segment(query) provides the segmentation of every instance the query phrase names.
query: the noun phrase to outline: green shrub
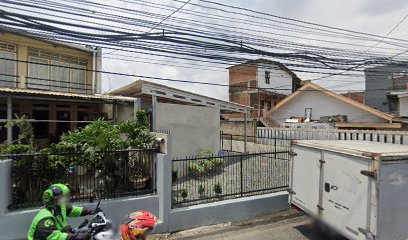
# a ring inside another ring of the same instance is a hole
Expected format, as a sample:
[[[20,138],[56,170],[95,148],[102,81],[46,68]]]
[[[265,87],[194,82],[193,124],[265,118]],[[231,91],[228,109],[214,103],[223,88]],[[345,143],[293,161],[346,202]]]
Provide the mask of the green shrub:
[[[214,185],[213,190],[217,195],[223,194],[222,193],[222,187],[220,183],[218,183]]]
[[[34,151],[33,147],[31,145],[19,144],[9,144],[11,145],[7,145],[2,148],[2,154],[18,154],[29,153]]]
[[[189,166],[189,170],[190,174],[195,175],[193,176],[198,176],[202,175],[205,171],[205,169],[203,165],[199,162],[197,163],[191,163]]]
[[[187,189],[181,189],[181,196],[183,199],[184,200],[187,198],[188,194],[188,193]]]
[[[105,164],[99,161],[107,158],[105,156],[107,151],[112,150],[132,148],[141,148],[152,147],[154,143],[154,136],[149,130],[149,126],[145,112],[141,110],[137,112],[137,121],[131,120],[115,125],[114,123],[100,119],[89,124],[85,127],[71,132],[64,133],[61,138],[59,143],[53,144],[50,146],[51,152],[64,153],[85,152],[77,157],[65,156],[56,156],[51,159],[56,164],[60,164],[66,167],[80,165],[93,165],[98,163]]]
[[[209,159],[207,159],[203,161],[202,160],[201,164],[206,172],[208,172],[212,170],[213,168],[213,164],[211,160]]]
[[[213,168],[214,169],[218,169],[222,168],[225,164],[225,160],[222,158],[214,158],[210,159],[210,160],[212,164]]]
[[[118,125],[118,128],[121,134],[124,134],[126,137],[125,145],[126,143],[129,147],[136,148],[147,148],[152,147],[155,137],[150,131],[147,117],[145,111],[139,110],[136,114],[136,121],[133,120],[129,120]]]
[[[205,188],[201,183],[198,188],[198,193],[201,197],[204,196],[205,192]]]
[[[211,149],[207,149],[201,148],[200,150],[199,148],[198,155],[198,156],[202,158],[203,157],[209,157],[213,155],[214,154],[212,150]]]

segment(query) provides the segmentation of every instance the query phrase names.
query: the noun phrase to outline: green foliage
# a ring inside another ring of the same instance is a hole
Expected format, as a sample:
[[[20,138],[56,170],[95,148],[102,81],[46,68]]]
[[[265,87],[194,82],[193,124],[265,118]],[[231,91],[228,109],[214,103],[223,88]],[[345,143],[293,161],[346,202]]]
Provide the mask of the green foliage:
[[[209,158],[200,161],[194,162],[189,164],[189,173],[195,176],[200,176],[206,173],[208,174],[214,171],[218,171],[222,169],[225,164],[225,160],[222,158],[212,157],[214,156],[213,152],[209,149],[200,149],[198,155],[198,157],[203,158]]]
[[[198,193],[202,198],[204,196],[205,192],[205,188],[201,183],[198,188]]]
[[[207,149],[201,148],[200,150],[199,148],[198,155],[200,157],[209,157],[213,155],[214,154],[212,150],[211,149]]]
[[[154,140],[154,135],[149,131],[147,118],[144,111],[137,111],[137,121],[130,120],[117,125],[116,125],[109,121],[99,120],[95,121],[83,128],[63,134],[60,142],[56,144],[52,144],[50,148],[52,152],[65,153],[85,152],[80,158],[73,157],[57,156],[53,157],[53,164],[66,166],[85,165],[92,165],[97,163],[104,158],[104,152],[111,150],[133,148],[144,148],[153,146]]]
[[[17,141],[20,145],[21,144],[25,143],[31,146],[33,146],[34,134],[33,128],[31,124],[28,122],[27,118],[28,117],[24,115],[20,116],[19,117],[16,113],[15,118],[15,126],[17,126],[19,130],[19,132]]]
[[[21,154],[26,153],[33,152],[34,149],[33,148],[31,145],[19,144],[9,144],[11,145],[7,145],[2,148],[2,154]]]
[[[181,196],[185,201],[186,197],[187,199],[188,193],[187,189],[181,189]]]
[[[26,116],[24,115],[21,116],[15,115],[15,119],[6,123],[6,127],[11,127],[16,126],[18,129],[19,134],[17,139],[16,144],[12,144],[2,145],[0,147],[0,153],[3,154],[17,154],[33,152],[34,151],[33,142],[34,137],[33,130],[32,126],[31,125],[28,121]]]
[[[199,163],[191,163],[189,166],[189,170],[190,174],[195,175],[193,176],[198,176],[202,175],[205,171],[205,169],[203,165],[202,166],[201,162],[197,162]]]
[[[218,183],[214,185],[213,190],[217,195],[223,194],[222,193],[222,187],[220,183]]]
[[[122,123],[118,125],[119,133],[126,135],[126,144],[131,147],[136,148],[148,148],[153,146],[154,140],[154,135],[150,132],[148,120],[146,115],[144,111],[141,110],[136,113],[136,121],[130,120]]]
[[[225,163],[225,160],[222,158],[214,158],[210,159],[210,160],[213,167],[213,169],[220,169],[220,168],[224,167]]]

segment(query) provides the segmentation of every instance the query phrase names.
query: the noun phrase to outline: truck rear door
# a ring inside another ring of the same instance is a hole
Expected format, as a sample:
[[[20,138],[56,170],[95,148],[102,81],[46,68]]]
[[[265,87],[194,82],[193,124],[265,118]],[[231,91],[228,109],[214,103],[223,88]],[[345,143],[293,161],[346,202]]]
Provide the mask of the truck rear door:
[[[318,215],[318,210],[317,206],[319,201],[319,196],[320,162],[319,163],[321,152],[317,149],[311,151],[311,149],[300,146],[294,146],[294,150],[297,155],[293,158],[291,169],[292,167],[291,176],[291,188],[292,192],[291,197],[291,203],[295,205],[311,215],[316,216]]]
[[[367,220],[369,217],[369,202],[368,198],[371,197],[369,189],[369,178],[361,173],[361,170],[370,170],[371,160],[325,151],[322,156],[324,160],[323,164],[324,168],[322,193],[322,219],[331,226],[351,239],[360,239],[365,240],[366,236],[359,229],[366,230],[368,225]]]

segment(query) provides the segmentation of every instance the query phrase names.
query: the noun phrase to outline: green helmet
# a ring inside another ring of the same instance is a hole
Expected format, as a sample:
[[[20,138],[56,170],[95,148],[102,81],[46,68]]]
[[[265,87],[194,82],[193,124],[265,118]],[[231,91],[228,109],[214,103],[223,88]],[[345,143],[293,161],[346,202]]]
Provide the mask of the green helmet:
[[[58,197],[63,196],[67,196],[70,194],[70,190],[66,185],[59,183],[51,185],[47,190],[44,191],[42,198],[44,205],[46,205],[48,207],[55,207],[55,199]]]

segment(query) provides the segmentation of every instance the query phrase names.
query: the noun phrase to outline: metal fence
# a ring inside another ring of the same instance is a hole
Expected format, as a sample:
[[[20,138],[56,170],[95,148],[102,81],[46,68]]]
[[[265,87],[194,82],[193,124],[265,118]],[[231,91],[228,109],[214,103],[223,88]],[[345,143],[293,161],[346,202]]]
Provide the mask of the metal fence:
[[[172,181],[172,207],[176,208],[223,200],[287,190],[289,182],[289,163],[290,151],[272,151],[268,152],[247,153],[243,154],[237,153],[229,153],[226,155],[218,156],[214,155],[205,157],[188,157],[180,159],[174,159],[172,163],[173,170]]]
[[[221,131],[220,134],[220,146],[222,151],[227,151],[232,152],[236,150],[234,149],[233,148],[233,141],[243,141],[245,140],[245,136],[243,135],[226,134]],[[246,137],[247,141],[248,142],[256,142],[256,136],[248,136]]]
[[[298,140],[351,140],[368,141],[388,143],[399,144],[408,144],[408,131],[392,131],[370,130],[351,130],[329,129],[306,129],[284,128],[257,128],[257,139],[271,139],[284,137],[289,139]]]
[[[37,206],[41,205],[41,198],[43,191],[53,183],[63,183],[68,185],[71,190],[71,201],[91,201],[95,198],[104,199],[138,195],[151,193],[155,193],[155,173],[154,169],[156,149],[132,149],[130,150],[118,150],[89,153],[88,152],[76,153],[42,153],[7,155],[2,155],[0,159],[12,159],[12,202],[8,209],[13,209]]]
[[[273,136],[258,137],[260,136],[247,136],[247,152],[272,151],[288,151],[291,149],[292,139],[286,135],[277,133]],[[244,148],[244,141],[245,137],[242,135],[238,135],[226,134],[221,131],[220,134],[220,146],[222,151],[227,152],[245,152]]]

